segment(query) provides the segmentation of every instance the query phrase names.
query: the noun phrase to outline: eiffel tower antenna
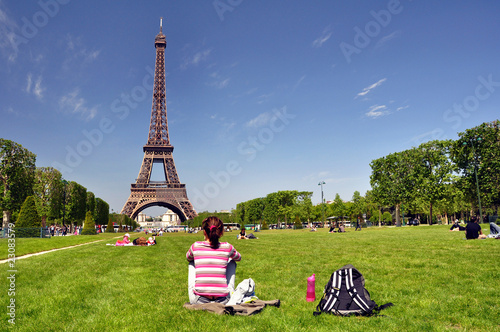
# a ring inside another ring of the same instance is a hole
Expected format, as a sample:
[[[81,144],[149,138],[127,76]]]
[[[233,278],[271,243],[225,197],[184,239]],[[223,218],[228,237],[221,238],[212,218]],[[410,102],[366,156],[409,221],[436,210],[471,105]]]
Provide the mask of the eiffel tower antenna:
[[[180,183],[172,155],[174,148],[170,143],[168,130],[166,100],[165,67],[164,54],[167,42],[162,32],[162,17],[160,23],[160,31],[155,38],[156,56],[152,108],[150,124],[147,143],[143,147],[144,156],[136,183],[131,184],[131,193],[121,212],[134,219],[142,210],[154,206],[166,207],[176,213],[182,221],[195,218],[197,214],[187,196],[185,184]],[[151,181],[152,168],[154,163],[162,164],[166,181]]]

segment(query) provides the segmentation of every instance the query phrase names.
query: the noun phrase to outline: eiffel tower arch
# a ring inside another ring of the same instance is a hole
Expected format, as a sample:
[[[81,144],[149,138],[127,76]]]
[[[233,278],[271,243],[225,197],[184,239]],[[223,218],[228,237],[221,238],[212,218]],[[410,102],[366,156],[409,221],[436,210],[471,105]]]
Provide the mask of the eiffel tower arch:
[[[131,184],[131,193],[121,212],[134,219],[144,209],[155,206],[165,207],[176,213],[182,221],[194,218],[197,214],[187,196],[186,186],[180,182],[172,155],[174,148],[170,143],[169,139],[166,106],[165,63],[164,54],[166,46],[166,38],[162,31],[162,24],[160,20],[160,31],[155,38],[156,58],[155,67],[153,97],[150,125],[147,144],[143,146],[144,156],[136,183]],[[165,181],[151,181],[151,173],[154,163],[162,163]]]

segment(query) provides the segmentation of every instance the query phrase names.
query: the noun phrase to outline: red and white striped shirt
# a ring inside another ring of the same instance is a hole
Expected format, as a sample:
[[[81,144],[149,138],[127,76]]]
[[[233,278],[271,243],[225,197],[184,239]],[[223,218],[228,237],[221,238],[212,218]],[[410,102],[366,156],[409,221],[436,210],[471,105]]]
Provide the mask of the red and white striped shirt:
[[[196,241],[185,254],[188,261],[194,261],[196,274],[194,294],[205,296],[225,297],[229,294],[226,277],[226,269],[229,259],[236,261],[241,261],[241,256],[232,245],[226,242],[219,243],[219,248],[215,249],[211,248],[209,242],[201,241]]]

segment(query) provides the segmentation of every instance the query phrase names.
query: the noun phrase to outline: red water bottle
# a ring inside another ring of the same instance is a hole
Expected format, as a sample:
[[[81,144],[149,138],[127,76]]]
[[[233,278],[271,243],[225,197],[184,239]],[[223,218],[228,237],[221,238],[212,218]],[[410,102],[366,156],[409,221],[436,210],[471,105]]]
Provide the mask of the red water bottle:
[[[307,278],[307,293],[306,298],[307,302],[311,302],[315,301],[315,274],[313,274],[313,275]]]

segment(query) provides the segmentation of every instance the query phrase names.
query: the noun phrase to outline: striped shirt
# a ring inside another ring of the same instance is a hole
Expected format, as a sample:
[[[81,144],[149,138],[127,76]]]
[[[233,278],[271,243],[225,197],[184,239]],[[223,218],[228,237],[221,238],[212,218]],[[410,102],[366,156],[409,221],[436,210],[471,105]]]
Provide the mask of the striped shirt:
[[[226,269],[229,259],[236,261],[241,261],[241,256],[232,245],[226,242],[220,242],[219,248],[215,249],[211,248],[209,242],[201,241],[196,241],[185,254],[188,261],[194,261],[196,274],[194,293],[201,296],[209,296],[224,297],[229,294],[226,277]]]

